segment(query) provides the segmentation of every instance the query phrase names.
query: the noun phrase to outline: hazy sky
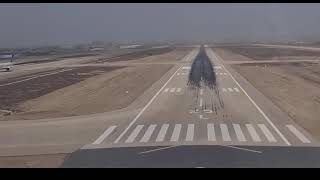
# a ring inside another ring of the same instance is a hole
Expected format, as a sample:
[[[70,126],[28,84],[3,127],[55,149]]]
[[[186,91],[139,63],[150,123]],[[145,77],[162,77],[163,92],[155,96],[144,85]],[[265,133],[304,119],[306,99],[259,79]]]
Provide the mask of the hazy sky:
[[[214,40],[218,41],[263,40],[320,40],[320,4],[0,4],[0,47],[9,47],[41,45],[68,44],[87,42],[94,40],[112,41],[141,40]]]

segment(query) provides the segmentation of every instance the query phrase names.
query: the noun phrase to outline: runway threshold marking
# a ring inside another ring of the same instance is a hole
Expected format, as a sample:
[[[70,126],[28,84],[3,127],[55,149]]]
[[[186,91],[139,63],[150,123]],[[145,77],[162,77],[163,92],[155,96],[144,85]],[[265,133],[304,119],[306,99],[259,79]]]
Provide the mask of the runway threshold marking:
[[[163,90],[167,85],[173,78],[178,71],[183,67],[181,65],[171,76],[167,81],[160,89],[152,98],[144,107],[136,116],[130,123],[127,127],[120,135],[115,141],[114,143],[118,143],[125,134],[132,126],[138,119],[142,114],[152,103],[156,98]]]
[[[163,124],[156,139],[156,142],[160,142],[164,141],[165,136],[167,131],[169,127],[169,124]]]
[[[298,139],[304,143],[311,143],[310,140],[309,140],[299,131],[292,125],[286,125],[286,126]]]
[[[237,137],[238,141],[243,142],[247,141],[246,140],[246,139],[243,133],[239,124],[233,124],[233,125],[235,132],[235,133]]]
[[[152,135],[154,130],[155,130],[155,129],[157,125],[153,124],[149,126],[146,132],[142,138],[141,138],[140,142],[148,142]]]
[[[180,132],[182,128],[182,124],[176,124],[173,131],[170,141],[175,142],[179,140]]]
[[[98,139],[94,142],[92,143],[95,144],[99,144],[104,141],[104,139],[108,137],[114,130],[117,126],[110,126]]]
[[[255,102],[242,87],[239,83],[233,76],[225,67],[222,63],[220,63],[223,68],[232,79],[244,93],[248,98],[251,102],[261,114],[270,125],[282,139],[288,146],[291,146],[291,144],[280,131],[269,118]],[[218,57],[210,48],[209,50],[210,54],[217,59],[218,59]]]

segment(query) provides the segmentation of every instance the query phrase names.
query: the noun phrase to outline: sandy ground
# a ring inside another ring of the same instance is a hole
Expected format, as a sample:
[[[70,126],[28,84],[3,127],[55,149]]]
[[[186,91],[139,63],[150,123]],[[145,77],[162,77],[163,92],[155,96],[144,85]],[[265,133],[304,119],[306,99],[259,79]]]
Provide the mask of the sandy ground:
[[[233,65],[232,67],[236,70],[266,96],[285,112],[288,113],[291,118],[304,128],[317,139],[320,140],[320,90],[320,64],[314,63],[302,63],[264,64],[258,63],[260,64],[251,64]]]
[[[67,158],[68,154],[53,154],[51,155],[41,155],[23,156],[19,156],[9,157],[11,156],[5,157],[0,157],[0,168],[58,168],[64,161]]]
[[[251,46],[241,46],[237,47],[229,46],[231,47],[215,48],[213,49],[225,60],[232,61],[236,61],[257,60],[288,60],[293,59],[291,60],[304,59],[320,59],[320,51],[315,51],[304,49],[282,48],[265,47]]]
[[[246,61],[253,60],[249,58],[240,54],[234,53],[233,52],[223,48],[212,48],[216,54],[217,53],[223,60],[228,61]]]
[[[90,78],[86,80],[40,97],[26,102],[19,105],[18,109],[24,112],[10,117],[10,119],[31,119],[59,117],[90,114],[95,113],[106,112],[123,108],[128,106],[140,95],[166,72],[173,66],[169,65],[164,65],[158,66],[147,65],[143,66],[130,67],[118,70],[113,73],[108,73]]]
[[[139,59],[127,61],[120,65],[112,66],[112,64],[101,67],[69,67],[63,69],[71,69],[71,71],[64,72],[31,80],[13,85],[0,87],[0,97],[4,103],[2,104],[0,109],[9,110],[15,112],[9,116],[4,116],[4,112],[0,117],[0,120],[23,120],[62,117],[107,112],[120,109],[127,107],[147,89],[164,75],[174,65],[169,62],[178,62],[188,53],[190,49],[182,48],[156,55],[145,57]],[[30,73],[23,76],[14,76],[10,79],[0,80],[1,84],[8,83],[41,74],[45,72]],[[164,64],[153,64],[157,62],[164,62]],[[57,69],[53,69],[53,71],[58,71],[62,68]]]

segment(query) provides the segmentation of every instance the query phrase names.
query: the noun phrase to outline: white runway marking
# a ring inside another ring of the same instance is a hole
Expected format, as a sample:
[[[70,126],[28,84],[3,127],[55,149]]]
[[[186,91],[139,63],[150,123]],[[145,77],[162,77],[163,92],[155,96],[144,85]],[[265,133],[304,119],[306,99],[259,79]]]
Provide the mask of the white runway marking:
[[[176,90],[177,93],[181,92],[181,88],[177,88],[177,92]]]
[[[261,140],[255,129],[252,124],[246,124],[247,130],[248,128],[249,133],[253,140],[253,141],[257,142],[261,142]]]
[[[169,90],[169,88],[167,88],[163,91],[166,92],[170,91]]]
[[[247,141],[246,140],[246,139],[243,133],[239,124],[233,124],[234,129],[237,137],[238,141],[243,142]]]
[[[200,89],[200,95],[203,95],[203,89]]]
[[[147,130],[143,137],[141,138],[140,142],[148,142],[152,135],[152,134],[155,129],[157,125],[153,124],[154,125],[150,125]]]
[[[181,67],[177,69],[168,80],[162,87],[152,98],[148,103],[138,114],[131,122],[128,126],[120,135],[115,141],[114,143],[118,143],[120,140],[129,129],[138,119],[142,114],[151,104],[164,88],[171,80],[174,76],[181,68]]]
[[[199,101],[199,106],[202,107],[203,103],[203,99],[201,97]]]
[[[277,142],[273,135],[272,134],[267,127],[263,124],[258,124],[259,127],[264,134],[270,143],[271,142]]]
[[[208,123],[210,124],[207,124],[208,139],[210,141],[216,141],[215,131],[214,128],[214,124],[212,123]]]
[[[194,135],[194,124],[188,124],[187,133],[186,137],[186,141],[193,141]]]
[[[222,63],[221,65],[223,68],[227,73],[239,87],[248,98],[251,102],[263,116],[270,125],[277,133],[283,140],[288,146],[292,145],[290,143],[280,131],[273,123],[269,118],[261,109],[248,94],[241,86],[232,75],[224,66]],[[213,49],[209,49],[209,53],[208,54],[218,59],[218,58],[212,50]]]
[[[228,128],[226,124],[220,124],[220,125],[222,136],[223,141],[231,141],[231,139],[230,135],[228,131]]]
[[[178,77],[180,74],[181,73],[177,73]]]
[[[174,92],[176,88],[172,88],[171,87],[170,92]]]
[[[209,119],[205,117],[202,116],[204,115],[199,115],[199,118],[202,119]]]
[[[126,143],[132,143],[138,135],[140,131],[141,131],[144,126],[145,125],[140,125],[136,126],[136,127],[125,142]]]
[[[297,138],[304,143],[311,143],[310,140],[309,140],[299,131],[292,125],[286,125],[286,126]]]
[[[182,126],[181,124],[176,124],[174,128],[172,136],[170,140],[170,141],[174,142],[172,141],[178,141],[179,139],[180,133]]]
[[[167,131],[169,127],[169,124],[163,124],[156,139],[156,142],[160,142],[164,141],[165,136]]]
[[[238,88],[234,88],[235,91],[238,92],[239,92],[239,89]]]
[[[232,88],[228,88],[229,91],[232,92],[233,92]]]
[[[114,130],[117,126],[112,126],[108,128],[95,142],[92,143],[95,144],[99,144],[104,141],[104,139],[108,137]]]

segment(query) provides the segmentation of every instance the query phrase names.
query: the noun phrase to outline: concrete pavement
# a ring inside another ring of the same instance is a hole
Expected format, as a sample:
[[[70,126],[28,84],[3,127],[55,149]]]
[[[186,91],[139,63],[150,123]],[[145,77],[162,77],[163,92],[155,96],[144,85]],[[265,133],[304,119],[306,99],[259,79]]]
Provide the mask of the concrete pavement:
[[[175,71],[149,102],[132,120],[129,124],[119,126],[115,124],[110,125],[100,137],[91,144],[84,146],[84,149],[90,149],[112,147],[153,146],[182,145],[237,145],[260,146],[318,146],[318,143],[306,132],[291,120],[287,115],[283,113],[255,89],[242,79],[239,74],[235,74],[229,67],[223,64],[221,60],[210,48],[206,48],[206,52],[215,66],[214,67],[218,80],[218,86],[220,97],[215,94],[212,90],[205,88],[198,90],[193,90],[187,87],[188,74],[193,59],[188,57],[195,57],[196,53],[192,52],[183,60],[184,64],[176,65]],[[219,101],[219,97],[222,102],[222,106]]]

